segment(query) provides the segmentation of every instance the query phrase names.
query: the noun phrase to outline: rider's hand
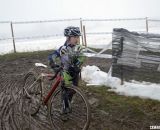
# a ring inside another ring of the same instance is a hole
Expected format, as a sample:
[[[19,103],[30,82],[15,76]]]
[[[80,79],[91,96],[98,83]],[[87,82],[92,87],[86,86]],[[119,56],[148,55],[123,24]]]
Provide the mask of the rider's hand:
[[[69,66],[68,71],[74,73],[79,73],[80,72],[80,68],[77,66]]]
[[[79,60],[77,58],[74,62],[74,65],[79,66],[81,64]]]
[[[59,72],[60,67],[59,69],[59,67],[57,67],[53,68],[53,69],[55,73]]]
[[[55,64],[56,63],[52,61],[51,60],[49,64],[52,69],[60,67],[59,65]]]
[[[76,65],[79,66],[80,65],[80,61],[78,60],[77,59]]]
[[[55,68],[60,68],[60,65],[56,64],[55,63]]]
[[[49,61],[49,64],[51,68],[54,68],[55,64],[53,61]]]
[[[55,63],[54,68],[51,68],[56,72],[58,72],[60,68],[60,65],[56,64]]]

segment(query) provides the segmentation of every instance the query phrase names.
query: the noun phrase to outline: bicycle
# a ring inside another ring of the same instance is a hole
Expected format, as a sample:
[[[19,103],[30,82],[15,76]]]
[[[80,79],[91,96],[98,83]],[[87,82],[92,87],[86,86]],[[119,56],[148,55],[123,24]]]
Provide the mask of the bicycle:
[[[71,130],[76,128],[76,130],[86,130],[89,128],[90,120],[90,107],[88,102],[85,96],[81,90],[76,86],[66,86],[65,87],[62,73],[63,71],[63,67],[60,67],[56,73],[54,74],[46,73],[42,73],[38,76],[32,71],[27,74],[24,79],[23,92],[23,107],[24,105],[23,112],[28,113],[32,116],[36,115],[38,112],[41,106],[47,106],[48,110],[49,119],[50,119],[52,127],[56,130]],[[48,95],[44,95],[44,79],[46,79],[53,82],[51,86],[51,88],[47,94]]]

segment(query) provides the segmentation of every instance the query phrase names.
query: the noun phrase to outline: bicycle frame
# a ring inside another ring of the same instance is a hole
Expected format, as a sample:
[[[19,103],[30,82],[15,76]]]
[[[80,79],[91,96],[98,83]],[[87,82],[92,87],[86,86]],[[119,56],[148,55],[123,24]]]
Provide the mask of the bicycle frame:
[[[55,123],[52,117],[55,112],[54,111],[58,112],[60,114],[59,116],[61,120],[66,122],[66,118],[65,120],[63,114],[67,115],[67,120],[75,116],[75,121],[77,118],[77,113],[78,111],[72,111],[72,108],[76,109],[78,104],[82,104],[83,110],[82,109],[83,113],[78,114],[78,121],[83,117],[85,122],[81,122],[84,124],[80,124],[81,125],[83,125],[83,130],[87,130],[89,126],[90,118],[90,110],[89,105],[85,96],[78,88],[73,85],[69,87],[70,86],[65,86],[65,84],[63,74],[63,69],[62,67],[55,73],[57,74],[47,73],[42,73],[38,76],[37,77],[36,72],[32,71],[28,73],[25,77],[24,81],[23,92],[24,96],[22,100],[24,99],[23,104],[28,106],[22,108],[24,113],[31,114],[29,115],[33,116],[38,113],[39,110],[41,106],[47,106],[48,110],[48,112],[52,126],[55,127]],[[46,80],[52,80],[49,92],[46,94],[45,88],[48,83]],[[76,93],[79,96],[73,96],[78,98],[78,100],[72,100],[73,95],[71,95]],[[59,98],[60,95],[60,102],[58,99],[58,109],[55,100],[52,98]],[[72,113],[73,112],[73,115],[69,116],[68,115],[68,113]],[[64,126],[67,127],[67,125],[66,124],[62,122]],[[65,92],[72,92],[66,94]],[[32,79],[30,76],[33,76]],[[76,101],[78,101],[77,103],[76,105]],[[82,126],[79,127],[81,128],[82,128]],[[79,126],[78,122],[77,121],[78,125]],[[26,82],[29,81],[31,82]],[[57,88],[60,87],[59,89]],[[68,91],[71,90],[73,91]],[[70,102],[73,101],[75,102]]]
[[[63,78],[60,73],[60,72],[56,75],[55,79],[56,77],[55,83],[54,81],[51,87],[51,90],[49,92],[45,98],[44,96],[43,104],[46,105],[47,105],[48,102],[51,96],[54,92],[60,83],[63,79]],[[42,73],[41,76],[44,77],[53,77],[53,75],[51,74],[46,74]],[[43,88],[43,85],[42,86]]]

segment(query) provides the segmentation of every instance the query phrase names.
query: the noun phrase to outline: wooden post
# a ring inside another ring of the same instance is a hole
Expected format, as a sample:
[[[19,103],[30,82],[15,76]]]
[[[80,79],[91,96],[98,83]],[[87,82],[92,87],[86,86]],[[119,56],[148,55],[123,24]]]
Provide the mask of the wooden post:
[[[121,79],[121,85],[125,84],[124,83],[124,77],[123,70],[124,72],[123,65],[120,66]],[[124,37],[121,37],[120,42],[121,51],[121,55],[122,57],[123,49],[123,45]]]
[[[80,27],[82,35],[81,37],[82,43],[82,45],[84,45],[83,36],[84,36],[83,33],[83,28],[82,19],[80,17]]]
[[[120,40],[120,46],[121,54],[119,55],[122,55],[123,49],[123,45],[124,37],[121,37]]]
[[[121,85],[125,84],[124,83],[124,77],[123,73],[124,69],[123,71],[123,65],[121,65],[120,68],[121,72],[120,70],[121,74]]]
[[[146,31],[148,34],[148,17],[146,17]]]
[[[86,33],[85,26],[83,24],[83,28],[84,40],[84,44],[87,48],[87,46]]]
[[[10,26],[11,24],[11,30],[13,43],[14,51],[15,54],[16,52],[15,41],[14,37],[13,24],[11,21]]]

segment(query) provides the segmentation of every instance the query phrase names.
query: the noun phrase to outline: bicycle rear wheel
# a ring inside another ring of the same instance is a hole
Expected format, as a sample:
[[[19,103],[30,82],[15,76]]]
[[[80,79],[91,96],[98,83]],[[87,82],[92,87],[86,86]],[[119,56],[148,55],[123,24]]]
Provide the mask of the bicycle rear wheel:
[[[23,112],[27,114],[34,115],[38,112],[41,104],[42,94],[42,90],[41,81],[39,78],[38,80],[34,72],[30,72],[25,76],[24,80],[23,93]]]
[[[87,130],[89,126],[90,120],[90,109],[89,104],[85,96],[81,90],[79,88],[75,87],[64,87],[69,91],[74,93],[72,99],[69,100],[69,102],[71,109],[69,112],[65,113],[62,112],[63,106],[63,101],[62,96],[63,90],[61,89],[57,91],[57,92],[52,95],[50,102],[48,105],[48,110],[50,118],[50,119],[53,129],[60,130],[81,130]]]

